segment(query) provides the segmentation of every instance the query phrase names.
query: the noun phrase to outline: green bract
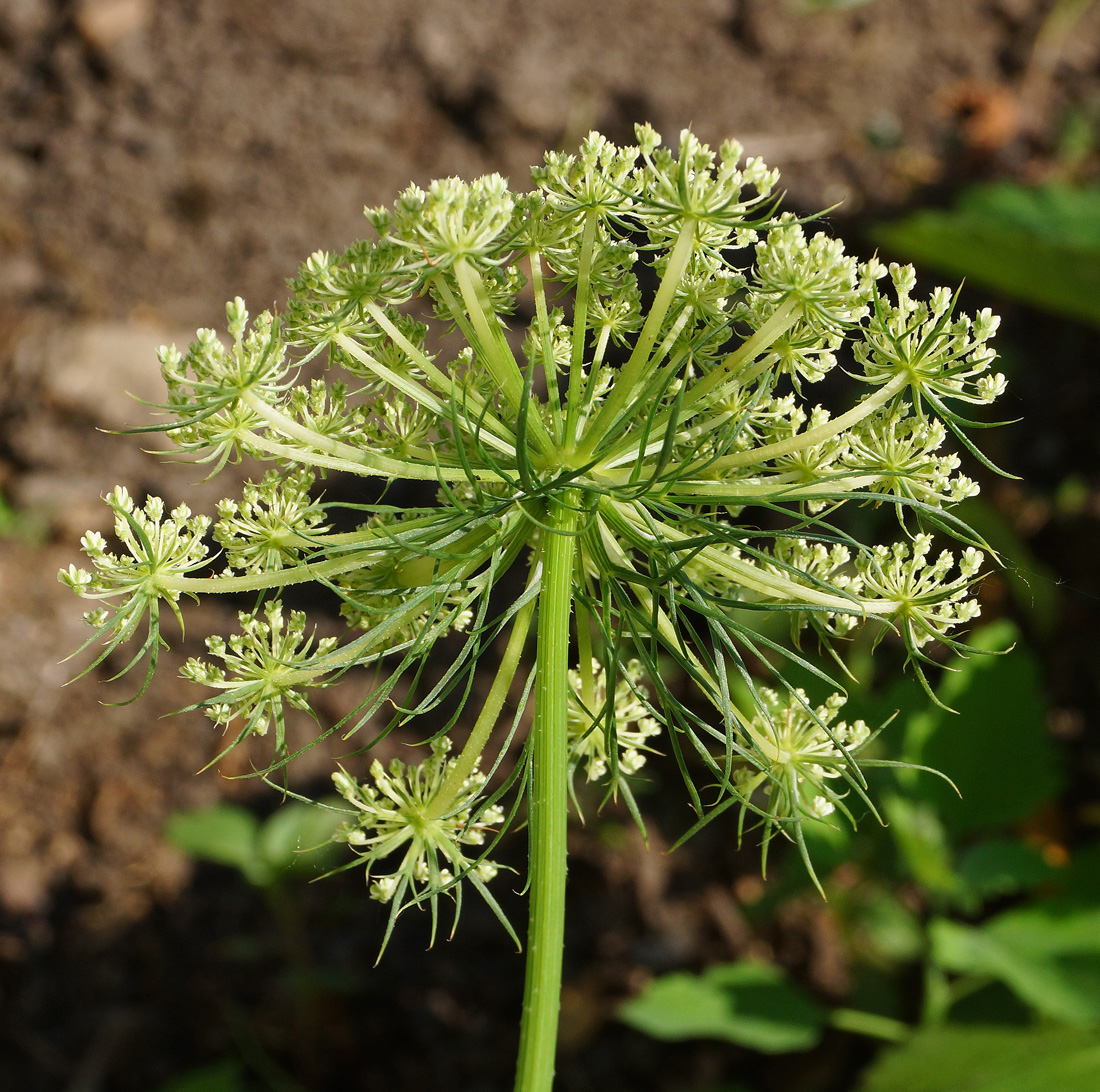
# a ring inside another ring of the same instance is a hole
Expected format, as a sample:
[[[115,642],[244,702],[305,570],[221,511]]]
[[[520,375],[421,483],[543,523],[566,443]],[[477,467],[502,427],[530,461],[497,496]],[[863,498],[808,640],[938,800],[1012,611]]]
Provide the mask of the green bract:
[[[958,316],[949,290],[915,300],[913,270],[846,256],[840,242],[775,211],[776,174],[729,142],[716,154],[685,130],[674,154],[648,126],[638,128],[638,147],[621,148],[592,133],[576,155],[548,154],[530,193],[514,194],[500,176],[408,188],[390,211],[367,210],[378,238],[306,260],[284,311],[249,319],[241,299],[228,304],[229,345],[203,330],[185,353],[162,349],[168,433],[184,453],[215,468],[246,457],[274,466],[237,501],[222,501],[210,542],[207,521],[113,494],[122,557],[92,534],[83,541],[95,571],[69,569],[61,578],[99,606],[87,618],[112,650],[149,618],[142,653],[156,661],[160,602],[176,612],[180,596],[249,591],[265,599],[235,637],[209,642],[216,665],[191,660],[184,673],[217,691],[200,705],[238,739],[276,724],[274,767],[287,760],[283,707],[308,707],[308,691],[370,666],[377,687],[336,729],[374,733],[468,698],[474,665],[492,652],[497,673],[471,730],[461,715],[426,720],[436,749],[424,768],[373,769],[369,783],[335,775],[355,817],[342,836],[365,857],[375,896],[399,908],[473,883],[482,894],[494,869],[474,847],[505,820],[496,801],[525,786],[532,848],[529,979],[552,989],[564,875],[564,826],[571,777],[601,781],[637,814],[629,783],[651,749],[675,754],[699,819],[732,806],[802,846],[801,827],[866,796],[855,754],[868,729],[832,724],[842,697],[815,706],[776,669],[761,687],[746,665],[779,658],[815,670],[758,633],[756,612],[786,612],[796,633],[811,628],[826,645],[869,621],[899,636],[920,676],[925,647],[974,617],[981,541],[947,510],[977,490],[944,445],[950,434],[970,448],[958,403],[988,404],[1005,385],[990,369],[996,318]],[[314,481],[331,473],[422,484],[435,499],[415,507],[325,504]],[[311,640],[303,616],[280,611],[281,589],[316,582],[340,599],[350,632],[344,643]],[[492,731],[501,720],[522,740],[523,712],[503,710],[534,630],[534,667],[518,700],[536,707],[518,762],[477,772]],[[873,547],[838,530],[836,512],[847,505],[894,505],[899,542]],[[520,1077],[545,1070],[549,1016],[528,996]],[[823,407],[815,388],[839,365],[856,380],[850,405]],[[447,635],[452,658],[428,686],[412,687],[434,645]],[[931,552],[934,532],[964,541],[963,553]],[[375,720],[402,679],[400,710],[385,726]],[[669,663],[687,678],[692,694],[661,679]],[[221,552],[225,572],[198,575]],[[446,759],[448,732],[462,745]]]

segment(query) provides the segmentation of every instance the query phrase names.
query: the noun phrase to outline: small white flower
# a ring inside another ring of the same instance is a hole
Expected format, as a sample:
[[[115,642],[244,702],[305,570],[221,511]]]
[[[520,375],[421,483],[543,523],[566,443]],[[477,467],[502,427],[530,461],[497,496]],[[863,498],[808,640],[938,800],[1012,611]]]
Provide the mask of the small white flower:
[[[642,667],[637,660],[628,661],[621,669],[612,699],[608,702],[606,673],[603,665],[593,659],[586,677],[580,669],[571,669],[569,673],[570,693],[568,712],[568,726],[571,749],[570,765],[584,768],[587,782],[607,779],[615,765],[619,774],[634,775],[645,765],[646,753],[652,750],[647,741],[660,734],[660,726],[648,708],[648,695],[642,683]],[[612,739],[617,750],[615,762],[611,758]]]
[[[357,813],[336,832],[335,839],[349,844],[364,861],[371,898],[393,904],[395,915],[407,904],[429,901],[434,909],[438,895],[445,893],[457,899],[457,885],[469,878],[484,895],[484,884],[496,876],[499,867],[486,858],[468,855],[465,846],[481,846],[504,820],[504,813],[498,806],[477,808],[487,778],[475,770],[461,785],[443,809],[435,806],[457,761],[447,757],[451,744],[445,736],[433,741],[431,756],[418,765],[407,765],[396,758],[385,768],[377,759],[371,766],[369,778],[361,783],[342,770],[333,774],[333,784]],[[394,866],[392,872],[381,871],[388,865]]]

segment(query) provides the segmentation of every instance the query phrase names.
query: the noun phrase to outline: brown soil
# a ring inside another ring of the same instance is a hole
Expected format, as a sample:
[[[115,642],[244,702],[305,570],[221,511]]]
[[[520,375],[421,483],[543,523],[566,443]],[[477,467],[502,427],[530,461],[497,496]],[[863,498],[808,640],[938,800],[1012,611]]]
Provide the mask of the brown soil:
[[[340,247],[364,231],[361,206],[389,202],[408,181],[500,171],[519,183],[546,147],[573,145],[590,126],[627,140],[634,122],[648,119],[670,136],[686,123],[714,143],[731,134],[783,171],[792,204],[807,211],[842,202],[841,216],[897,207],[931,188],[986,174],[1040,175],[1049,162],[1056,122],[1068,105],[1100,101],[1100,5],[1052,52],[1033,49],[1048,3],[1037,0],[887,0],[808,16],[777,0],[510,4],[499,0],[286,0],[6,0],[0,15],[0,491],[17,513],[14,533],[0,539],[0,947],[12,1005],[0,1085],[14,1089],[150,1090],[166,1077],[269,1033],[249,994],[236,1025],[194,1010],[216,1005],[211,930],[219,914],[240,932],[261,908],[247,890],[209,872],[180,900],[192,870],[160,835],[168,811],[254,790],[228,777],[246,764],[194,776],[219,746],[198,714],[161,719],[196,698],[175,674],[196,638],[171,651],[148,694],[136,705],[100,705],[129,695],[92,677],[62,688],[75,667],[58,663],[85,639],[78,603],[53,580],[57,568],[76,560],[78,534],[105,521],[97,497],[117,482],[201,506],[235,489],[233,482],[193,488],[194,469],[167,465],[132,440],[95,431],[140,423],[144,411],[121,392],[157,397],[154,347],[221,320],[223,301],[239,293],[260,307],[280,298],[284,280],[311,250]],[[405,1060],[379,1061],[366,1076],[351,1024],[301,1033],[340,1065],[311,1057],[281,1058],[311,1088],[504,1088],[511,1048],[492,1039],[514,1009],[517,980],[481,970],[464,979],[460,960],[502,959],[498,938],[471,912],[472,935],[449,962],[425,963],[409,941],[399,955],[412,969],[388,1016],[373,984],[355,988],[375,1006],[373,1043],[402,1039]],[[648,965],[746,950],[743,915],[733,894],[734,863],[694,878],[691,898],[673,900],[640,851],[610,851],[592,834],[578,835],[578,883],[630,934],[672,947]],[[708,1053],[583,1055],[607,1018],[607,989],[629,990],[643,962],[614,928],[581,921],[574,991],[566,996],[569,1088],[675,1088],[707,1080]],[[326,913],[343,929],[377,930],[353,883]],[[829,963],[821,912],[810,908],[788,933]],[[850,1054],[819,1063],[829,1079],[796,1087],[831,1089],[854,1064]],[[369,965],[370,940],[330,959]],[[160,999],[176,1031],[138,1011]],[[193,625],[197,634],[223,621],[211,607]],[[442,1040],[461,1062],[427,1061]],[[74,966],[86,984],[63,988]],[[584,971],[586,952],[604,969]]]

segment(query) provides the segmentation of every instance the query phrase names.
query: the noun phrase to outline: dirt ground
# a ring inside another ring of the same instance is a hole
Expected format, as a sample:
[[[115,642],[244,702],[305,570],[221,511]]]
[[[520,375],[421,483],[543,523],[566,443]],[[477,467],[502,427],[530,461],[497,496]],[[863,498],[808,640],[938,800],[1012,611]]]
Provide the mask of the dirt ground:
[[[244,945],[258,897],[215,870],[194,871],[160,836],[168,812],[254,791],[228,768],[195,776],[219,745],[202,716],[167,716],[196,697],[174,674],[196,637],[173,649],[141,703],[108,706],[126,694],[91,677],[63,688],[75,668],[61,661],[85,639],[79,604],[54,581],[86,527],[105,527],[100,496],[117,482],[201,506],[235,490],[232,481],[194,487],[194,468],[167,465],[133,439],[98,432],[142,423],[143,409],[126,395],[157,398],[155,347],[222,320],[224,300],[241,294],[258,309],[282,298],[284,280],[313,249],[341,247],[363,232],[362,206],[389,202],[408,181],[500,171],[518,184],[545,148],[573,146],[590,127],[627,140],[636,121],[649,120],[668,137],[687,124],[713,143],[732,134],[782,172],[792,206],[807,211],[841,203],[833,222],[858,236],[861,220],[950,192],[967,178],[1039,177],[1049,168],[1067,107],[1100,104],[1100,5],[1059,39],[1046,0],[884,0],[809,14],[782,0],[716,0],[513,3],[488,0],[0,0],[0,491],[13,514],[0,548],[0,1003],[8,1010],[0,1041],[0,1087],[24,1090],[152,1092],[165,1079],[234,1049],[260,1053],[293,991],[280,992],[270,941],[237,956],[235,984],[217,980],[226,945]],[[564,1088],[701,1088],[716,1064],[704,1047],[639,1054],[607,1020],[609,995],[636,982],[641,940],[658,948],[648,967],[748,950],[734,854],[708,875],[703,850],[659,865],[636,845],[609,846],[592,831],[577,834],[575,888],[591,897],[573,925],[574,978],[565,999]],[[519,965],[498,972],[499,937],[472,912],[461,940],[425,960],[419,934],[404,940],[388,971],[352,990],[359,1006],[301,1031],[302,1055],[278,1060],[297,1077],[283,1088],[492,1089],[506,1086],[510,1054],[493,1037],[515,1018]],[[356,881],[307,899],[329,965],[370,965],[377,925]],[[831,967],[827,917],[794,906],[784,933],[766,943],[793,945],[821,990],[836,989],[844,970]],[[1080,400],[1065,391],[1066,411],[1087,438],[1049,455],[1067,419],[1047,414],[1022,456],[1049,477],[1090,442]],[[815,1079],[776,1069],[760,1087],[829,1092],[852,1072],[860,1051],[849,1044],[818,1060]],[[1084,571],[1096,528],[1070,548],[1039,518],[1036,540]],[[1086,705],[1075,669],[1065,668],[1066,705]],[[366,1065],[361,1039],[395,1047]],[[218,627],[210,607],[193,631]],[[366,1012],[365,1037],[348,1019]],[[224,995],[242,1010],[225,1017]]]

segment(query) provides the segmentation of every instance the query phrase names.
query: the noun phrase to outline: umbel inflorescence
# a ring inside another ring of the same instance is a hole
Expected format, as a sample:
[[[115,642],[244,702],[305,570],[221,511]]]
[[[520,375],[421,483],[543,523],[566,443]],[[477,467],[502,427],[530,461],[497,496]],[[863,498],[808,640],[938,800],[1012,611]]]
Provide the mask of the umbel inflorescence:
[[[366,781],[334,774],[350,813],[340,836],[365,862],[372,896],[400,908],[472,885],[491,902],[492,844],[526,798],[534,842],[563,820],[569,782],[599,782],[636,812],[629,784],[653,749],[675,754],[698,817],[734,806],[742,818],[803,845],[802,824],[868,807],[857,757],[870,729],[838,721],[841,693],[816,703],[763,663],[809,663],[760,634],[759,612],[785,612],[795,634],[811,629],[826,646],[868,623],[900,638],[921,679],[926,647],[975,617],[981,543],[949,510],[976,490],[947,444],[966,440],[964,409],[995,400],[1005,381],[990,370],[995,317],[958,315],[951,291],[916,297],[913,270],[846,256],[841,243],[776,210],[776,174],[731,141],[716,153],[685,131],[674,153],[649,126],[637,129],[637,147],[620,147],[593,133],[576,155],[549,154],[524,194],[498,176],[407,188],[391,210],[367,209],[376,238],[306,260],[283,311],[250,318],[240,298],[227,305],[228,344],[203,329],[186,351],[163,348],[165,431],[184,454],[216,470],[243,457],[269,466],[238,500],[221,501],[214,520],[114,491],[117,546],[90,532],[82,542],[92,565],[60,576],[95,607],[85,615],[109,654],[137,642],[128,666],[156,666],[163,608],[178,616],[182,597],[232,592],[259,593],[236,635],[208,640],[208,658],[188,661],[183,674],[213,692],[198,704],[235,741],[270,733],[274,769],[287,760],[286,708],[309,709],[309,691],[369,670],[376,681],[368,699],[331,730],[375,738],[419,716],[432,754],[419,765],[375,763]],[[409,508],[382,501],[338,505],[324,501],[323,480],[331,474],[425,483],[435,502]],[[283,589],[315,582],[340,600],[348,637],[316,640],[303,614],[282,607]],[[849,505],[894,506],[896,542],[863,544],[842,530],[837,511]],[[838,367],[851,374],[849,404],[839,412],[820,405],[819,384]],[[487,697],[464,717],[473,670],[492,656]],[[450,662],[422,672],[434,646],[446,636]],[[959,539],[954,551],[933,545],[935,536]],[[662,664],[688,683],[669,688]]]

